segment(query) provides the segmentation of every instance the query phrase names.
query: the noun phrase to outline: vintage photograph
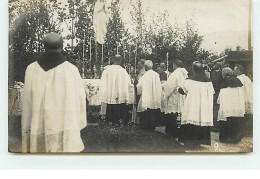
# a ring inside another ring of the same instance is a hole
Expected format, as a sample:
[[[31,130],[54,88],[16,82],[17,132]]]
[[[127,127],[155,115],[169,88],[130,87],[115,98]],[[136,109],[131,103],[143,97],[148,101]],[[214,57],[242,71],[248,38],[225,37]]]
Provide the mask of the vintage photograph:
[[[9,20],[8,103],[8,151],[12,153],[49,153],[148,153],[152,154],[169,153],[244,153],[253,152],[253,57],[252,34],[252,0],[247,0],[9,0]]]

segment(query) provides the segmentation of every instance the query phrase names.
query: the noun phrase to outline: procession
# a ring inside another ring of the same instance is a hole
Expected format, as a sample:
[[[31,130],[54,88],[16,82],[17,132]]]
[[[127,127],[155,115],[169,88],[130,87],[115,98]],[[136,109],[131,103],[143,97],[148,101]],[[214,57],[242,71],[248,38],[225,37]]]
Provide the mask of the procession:
[[[252,66],[252,55],[251,46],[246,50],[241,50],[238,46],[236,51],[230,50],[219,56],[193,56],[192,52],[187,52],[182,56],[175,55],[176,49],[167,48],[161,52],[162,56],[153,55],[154,51],[145,53],[145,48],[140,40],[136,40],[136,45],[130,45],[130,50],[126,51],[125,45],[121,45],[116,42],[112,51],[107,51],[110,47],[107,35],[110,32],[108,28],[111,8],[105,0],[99,0],[93,4],[93,28],[94,36],[86,40],[87,30],[81,31],[83,40],[78,40],[78,48],[81,52],[66,53],[66,38],[60,33],[53,31],[44,34],[43,38],[37,42],[42,45],[42,53],[34,53],[38,56],[25,66],[23,77],[19,82],[15,81],[13,86],[9,88],[9,130],[21,137],[14,137],[12,142],[9,141],[9,151],[28,153],[64,153],[97,152],[204,152],[219,152],[219,146],[228,148],[222,152],[233,152],[231,147],[238,148],[238,152],[251,152],[252,137],[253,127],[253,97]],[[163,46],[164,42],[160,42],[158,46]],[[9,137],[15,135],[9,131]],[[171,42],[177,40],[172,37]],[[139,143],[138,140],[146,141]],[[128,60],[126,56],[129,51]],[[249,148],[244,150],[244,146]],[[131,51],[132,47],[136,49]]]

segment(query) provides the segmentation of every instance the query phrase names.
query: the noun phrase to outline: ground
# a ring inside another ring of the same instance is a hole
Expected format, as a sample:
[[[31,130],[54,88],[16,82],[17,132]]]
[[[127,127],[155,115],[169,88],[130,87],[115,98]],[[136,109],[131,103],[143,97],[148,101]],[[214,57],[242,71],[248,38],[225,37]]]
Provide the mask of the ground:
[[[224,144],[219,142],[218,137],[218,132],[211,132],[212,144],[211,146],[203,145],[199,148],[193,149],[185,148],[183,144],[176,142],[178,141],[174,138],[167,136],[164,132],[165,127],[158,127],[153,131],[144,131],[133,125],[126,128],[115,128],[96,123],[90,123],[87,127],[81,131],[81,135],[86,149],[82,152],[90,153],[121,152],[130,153],[128,152],[164,153],[195,152],[208,152],[212,153],[217,152],[252,152],[253,148],[253,141],[252,137],[244,137],[240,143],[236,144]],[[9,152],[21,152],[21,132],[20,117],[9,117]]]

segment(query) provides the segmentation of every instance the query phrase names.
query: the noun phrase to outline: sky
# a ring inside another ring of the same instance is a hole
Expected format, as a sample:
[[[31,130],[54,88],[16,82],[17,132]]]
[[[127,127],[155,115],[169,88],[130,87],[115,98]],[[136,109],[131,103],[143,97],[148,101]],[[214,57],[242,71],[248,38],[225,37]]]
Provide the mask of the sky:
[[[204,36],[204,41],[202,45],[203,48],[209,50],[214,53],[220,53],[227,48],[232,48],[234,51],[237,45],[241,46],[243,50],[248,48],[248,28],[249,6],[249,0],[143,0],[143,7],[148,7],[151,14],[160,11],[168,10],[169,14],[169,19],[170,23],[174,24],[175,23],[179,24],[184,25],[186,19],[192,18],[197,25],[200,34]],[[128,13],[128,5],[127,0],[121,0],[123,8],[123,18],[126,23],[131,19]],[[150,18],[147,15],[146,18]]]
[[[241,46],[242,49],[248,49],[248,28],[249,6],[249,0],[142,0],[143,9],[148,8],[150,13],[145,15],[146,20],[148,20],[151,14],[155,14],[160,11],[165,11],[165,10],[169,12],[169,22],[173,24],[176,23],[180,25],[180,26],[184,26],[186,19],[192,19],[197,25],[200,35],[204,36],[204,40],[201,47],[216,54],[223,52],[227,48],[236,49],[236,46]],[[127,27],[131,24],[131,18],[129,13],[131,9],[131,6],[129,0],[120,0],[122,11],[122,16],[123,22],[125,22]],[[110,4],[112,0],[107,0],[107,3]],[[65,3],[66,0],[58,0],[62,2]],[[67,34],[68,32],[65,28],[64,33]]]

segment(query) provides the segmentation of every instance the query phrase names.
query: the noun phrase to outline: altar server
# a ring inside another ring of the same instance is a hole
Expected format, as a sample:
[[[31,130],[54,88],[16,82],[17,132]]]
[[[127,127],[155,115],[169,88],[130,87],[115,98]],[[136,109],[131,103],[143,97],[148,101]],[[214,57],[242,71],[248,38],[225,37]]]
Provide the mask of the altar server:
[[[241,82],[243,85],[242,89],[243,89],[244,98],[245,102],[245,110],[246,114],[253,114],[253,86],[252,82],[249,77],[244,74],[244,69],[242,65],[239,64],[235,66],[234,71],[234,72],[237,77]]]
[[[227,143],[236,143],[242,140],[242,118],[244,117],[245,111],[244,93],[242,87],[243,85],[239,79],[235,77],[232,70],[230,68],[226,67],[222,69],[223,82],[222,82],[220,91],[217,103],[220,104],[219,113],[218,111],[219,129],[220,129],[219,138],[220,142]]]
[[[166,120],[166,126],[165,131],[168,135],[176,137],[178,137],[177,117],[182,113],[182,110],[184,103],[185,96],[178,93],[178,89],[179,87],[183,87],[185,80],[188,76],[188,72],[187,71],[183,66],[183,62],[180,60],[175,60],[173,64],[173,72],[169,77],[167,81],[162,85],[163,87],[163,95],[161,112],[165,114],[163,120]]]
[[[129,88],[131,84],[130,76],[129,75],[125,69],[120,66],[121,62],[122,62],[122,58],[119,54],[114,57],[114,64],[112,65],[107,66],[105,71],[103,72],[101,80],[102,78],[102,83],[100,87],[100,94],[101,102],[107,104],[106,114],[105,118],[107,122],[111,122],[114,125],[119,125],[120,121],[120,118],[124,123],[128,122],[126,121],[126,117],[127,109],[126,104],[129,103]]]
[[[162,89],[159,74],[152,70],[153,65],[152,61],[148,60],[146,60],[144,64],[146,72],[140,79],[138,84],[137,85],[137,93],[142,95],[141,96],[138,105],[138,110],[136,111],[141,112],[140,121],[140,126],[142,129],[153,130],[155,127],[155,119],[159,117],[160,113],[161,103],[161,91]]]
[[[26,70],[22,120],[22,152],[57,152],[79,152],[83,150],[84,146],[81,137],[80,130],[86,127],[86,98],[82,81],[78,69],[64,58],[61,53],[63,45],[63,41],[61,36],[55,33],[51,33],[46,35],[43,42],[45,48],[45,52],[39,59],[28,66]]]
[[[203,66],[199,61],[194,61],[192,66],[193,70],[193,74],[191,77],[187,78],[184,84],[183,88],[179,88],[179,93],[186,94],[186,98],[184,104],[182,115],[179,141],[184,143],[188,148],[189,146],[198,147],[200,144],[211,145],[210,126],[213,126],[213,101],[214,89],[211,81],[205,74],[203,70]]]

